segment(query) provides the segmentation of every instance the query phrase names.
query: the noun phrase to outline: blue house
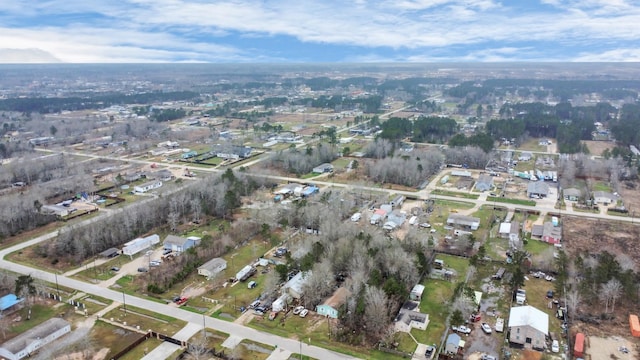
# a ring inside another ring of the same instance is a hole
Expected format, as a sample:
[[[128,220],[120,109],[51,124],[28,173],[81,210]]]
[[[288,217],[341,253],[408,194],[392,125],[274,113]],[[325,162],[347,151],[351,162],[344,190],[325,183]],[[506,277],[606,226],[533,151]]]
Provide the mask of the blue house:
[[[458,334],[454,333],[448,335],[446,342],[445,349],[445,354],[452,355],[456,355],[464,345],[465,343]]]
[[[337,319],[339,315],[339,309],[342,305],[346,303],[347,298],[351,295],[349,291],[345,287],[341,287],[335,291],[335,292],[330,298],[326,299],[324,303],[320,305],[316,306],[316,312],[320,315],[326,316],[335,319]]]
[[[185,238],[173,235],[167,235],[164,241],[163,246],[164,250],[170,250],[174,252],[183,252],[187,250],[192,247],[199,245],[201,238],[193,236]]]

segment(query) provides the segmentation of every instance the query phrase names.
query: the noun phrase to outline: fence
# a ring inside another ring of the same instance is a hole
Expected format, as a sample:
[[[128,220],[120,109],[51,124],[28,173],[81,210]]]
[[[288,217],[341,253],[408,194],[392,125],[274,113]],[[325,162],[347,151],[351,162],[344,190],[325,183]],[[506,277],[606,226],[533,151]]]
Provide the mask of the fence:
[[[116,360],[122,357],[130,351],[132,350],[146,340],[151,337],[151,333],[150,332],[148,333],[143,335],[119,352],[113,356],[112,355],[111,360]]]

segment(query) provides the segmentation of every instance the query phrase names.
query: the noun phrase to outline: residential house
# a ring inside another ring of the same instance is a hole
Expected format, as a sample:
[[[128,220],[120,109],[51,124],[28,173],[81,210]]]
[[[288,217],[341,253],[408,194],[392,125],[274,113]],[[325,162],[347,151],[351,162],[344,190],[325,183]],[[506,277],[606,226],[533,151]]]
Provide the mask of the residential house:
[[[576,188],[568,188],[563,190],[563,196],[565,200],[572,201],[579,201],[579,200],[581,196],[582,195],[580,190]]]
[[[541,237],[543,241],[553,244],[559,244],[562,239],[562,226],[556,226],[551,222],[545,222],[543,225],[543,231]]]
[[[57,317],[53,317],[11,339],[0,346],[0,357],[9,360],[19,360],[30,356],[46,345],[65,335],[71,331],[71,324],[65,320]]]
[[[159,243],[160,238],[158,234],[154,234],[143,238],[137,238],[128,242],[123,245],[122,252],[123,255],[127,255],[131,257],[139,252]]]
[[[476,183],[475,188],[479,191],[488,191],[492,189],[493,187],[493,177],[487,174],[484,174],[480,175]]]
[[[247,265],[244,267],[237,273],[236,274],[235,278],[239,281],[245,281],[254,274],[255,274],[257,270],[254,266],[250,265]]]
[[[40,210],[43,214],[51,214],[55,215],[59,217],[64,217],[68,215],[70,207],[66,207],[61,205],[50,205],[46,204],[48,205],[43,205]]]
[[[454,333],[452,333],[447,336],[444,353],[448,355],[457,355],[464,347],[465,343],[458,334]]]
[[[370,219],[370,223],[373,225],[375,225],[379,223],[380,222],[384,221],[387,215],[386,211],[382,209],[376,209]]]
[[[518,222],[504,222],[500,224],[499,233],[500,237],[506,239],[510,238],[511,234],[516,234],[514,235],[518,236],[520,231],[520,227]]]
[[[403,225],[406,219],[406,215],[398,210],[395,210],[388,214],[387,219],[388,221],[394,223],[396,227],[399,226]]]
[[[163,248],[167,250],[171,250],[174,252],[183,252],[187,250],[192,247],[196,246],[200,244],[201,238],[193,236],[185,238],[180,237],[173,235],[167,235],[163,243]]]
[[[540,181],[532,181],[528,183],[527,188],[527,196],[530,198],[541,198],[546,197],[549,193],[549,186],[547,183]]]
[[[416,284],[412,289],[410,293],[410,300],[415,301],[421,301],[422,296],[425,289],[425,286],[421,284]]]
[[[522,346],[527,349],[544,350],[545,346],[545,338],[549,332],[549,318],[546,313],[532,306],[520,306],[511,308],[508,324],[509,332],[509,341],[510,343]]]
[[[291,296],[296,299],[300,299],[303,294],[303,287],[306,283],[311,275],[311,271],[307,271],[305,272],[300,272],[290,279],[288,282],[283,285],[283,291],[285,291]]]
[[[287,305],[291,302],[291,298],[287,293],[283,294],[271,304],[271,310],[275,312],[279,312],[284,310],[289,306]]]
[[[394,327],[395,331],[410,332],[412,328],[423,330],[427,328],[429,322],[429,318],[428,314],[419,313],[419,302],[408,301],[403,304],[394,320]]]
[[[593,198],[594,204],[601,204],[605,205],[614,204],[617,202],[618,198],[613,194],[609,192],[601,191],[594,191],[593,194]]]
[[[336,290],[332,296],[327,299],[320,305],[316,306],[316,312],[320,315],[336,319],[339,317],[339,310],[341,306],[345,304],[348,298],[351,294],[345,287],[341,287]]]
[[[140,185],[138,185],[134,186],[134,191],[137,193],[145,193],[152,190],[159,188],[162,186],[162,182],[158,180],[152,180],[154,181],[147,182]]]
[[[147,174],[147,178],[162,181],[164,182],[172,180],[174,178],[173,174],[170,170],[166,169],[162,169],[154,172],[150,174]]]
[[[253,149],[247,146],[238,146],[232,145],[234,146],[219,146],[213,151],[217,157],[225,159],[231,159],[235,160],[244,159],[249,157]]]
[[[462,170],[455,170],[451,171],[451,176],[461,177],[465,177],[468,178],[472,177],[472,173],[470,171]]]
[[[223,271],[227,268],[227,261],[222,258],[214,258],[199,267],[198,268],[198,274],[204,276],[208,278],[212,278]]]
[[[447,219],[447,225],[459,227],[463,229],[472,230],[476,230],[479,228],[480,220],[479,218],[467,216],[454,213],[449,215]]]
[[[313,168],[312,172],[315,173],[329,173],[333,172],[334,168],[332,164],[328,163],[324,163],[322,164],[317,166]]]
[[[532,159],[532,153],[527,151],[522,151],[524,152],[521,152],[518,158],[519,161],[528,161]]]

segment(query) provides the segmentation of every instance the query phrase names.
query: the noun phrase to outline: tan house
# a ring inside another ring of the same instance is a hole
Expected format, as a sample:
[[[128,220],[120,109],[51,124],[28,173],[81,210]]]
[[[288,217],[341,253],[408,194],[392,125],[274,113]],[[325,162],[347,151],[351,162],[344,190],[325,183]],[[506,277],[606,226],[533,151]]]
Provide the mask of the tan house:
[[[545,350],[545,338],[549,332],[549,319],[546,313],[532,306],[519,306],[511,308],[508,325],[510,334],[509,339],[510,343],[522,346],[526,349]]]

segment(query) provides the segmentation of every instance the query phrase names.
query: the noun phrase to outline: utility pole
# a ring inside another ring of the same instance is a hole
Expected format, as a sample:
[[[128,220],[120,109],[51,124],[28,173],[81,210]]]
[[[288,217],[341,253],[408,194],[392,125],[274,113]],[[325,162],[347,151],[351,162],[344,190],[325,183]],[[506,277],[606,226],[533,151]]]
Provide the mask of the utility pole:
[[[202,316],[203,320],[203,338],[206,342],[207,337],[206,330],[206,322],[205,315],[203,312]]]
[[[60,301],[59,286],[57,277],[57,273],[54,273],[56,285],[56,289],[57,293],[58,301]]]
[[[127,315],[126,308],[125,294],[123,290],[122,292],[123,298],[123,305],[124,313],[125,317]]]

